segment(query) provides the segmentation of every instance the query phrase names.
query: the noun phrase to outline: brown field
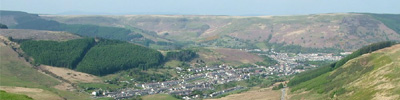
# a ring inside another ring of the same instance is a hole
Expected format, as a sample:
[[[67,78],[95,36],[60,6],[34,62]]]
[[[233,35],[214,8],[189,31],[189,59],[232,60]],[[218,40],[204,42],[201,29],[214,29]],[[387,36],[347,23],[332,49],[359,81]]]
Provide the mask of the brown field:
[[[73,83],[77,83],[79,82],[86,83],[101,82],[101,79],[99,77],[85,73],[79,72],[69,69],[65,68],[55,67],[44,65],[41,66],[41,68],[49,71],[64,79],[65,79]]]
[[[281,95],[281,91],[279,90],[272,90],[272,87],[268,88],[255,89],[245,92],[237,94],[228,95],[228,96],[216,99],[207,99],[210,100],[280,100]]]
[[[64,100],[63,98],[49,91],[41,89],[35,88],[28,88],[20,87],[4,86],[0,86],[0,90],[3,90],[7,92],[13,93],[26,95],[34,99],[35,100]]]
[[[248,53],[247,52],[234,49],[222,48],[218,48],[216,49],[212,49],[212,50],[217,52],[221,54],[222,55],[223,55],[222,59],[225,61],[230,62],[235,62],[250,63],[254,63],[260,61],[264,60],[263,59],[256,55]]]

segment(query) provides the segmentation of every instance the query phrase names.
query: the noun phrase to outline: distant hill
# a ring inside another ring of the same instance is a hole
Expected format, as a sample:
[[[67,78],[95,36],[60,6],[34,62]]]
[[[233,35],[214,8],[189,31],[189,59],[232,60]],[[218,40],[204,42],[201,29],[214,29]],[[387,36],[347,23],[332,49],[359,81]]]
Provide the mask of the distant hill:
[[[180,41],[193,41],[197,43],[201,43],[209,41],[216,41],[205,45],[217,45],[219,40],[224,42],[220,42],[218,46],[232,48],[232,44],[241,44],[236,46],[243,48],[260,44],[256,47],[264,49],[266,43],[281,43],[285,45],[299,45],[304,47],[321,48],[334,48],[349,51],[355,50],[361,47],[372,43],[389,40],[400,40],[399,27],[400,15],[390,14],[372,14],[350,13],[339,13],[337,14],[319,14],[309,15],[287,16],[258,16],[254,17],[238,16],[201,16],[179,15],[132,15],[110,16],[76,16],[40,15],[44,18],[58,21],[63,23],[74,24],[87,24],[120,27],[135,27],[156,32],[158,37]]]
[[[68,40],[81,38],[80,36],[70,33],[66,32],[54,31],[36,30],[18,29],[0,29],[0,35],[6,37],[11,37],[14,39],[24,39],[41,40],[54,40],[58,41],[63,40]]]
[[[143,36],[132,31],[128,29],[116,27],[111,27],[101,26],[91,25],[73,24],[73,25],[61,23],[55,21],[43,19],[36,14],[31,14],[23,12],[11,11],[0,11],[1,14],[0,17],[1,18],[0,23],[2,23],[13,29],[29,29],[38,30],[59,31],[64,31],[76,34],[83,36],[95,37],[99,37],[111,39],[115,39],[127,41],[130,41],[135,38],[139,38],[143,37]]]
[[[400,82],[400,78],[398,78],[400,69],[400,44],[399,44],[369,53],[363,55],[347,61],[346,63],[339,67],[333,70],[306,81],[299,84],[290,86],[291,93],[289,93],[289,98],[295,100],[303,99],[312,100],[330,99],[334,100],[338,99],[339,100],[394,100],[400,99],[400,84],[397,84]],[[315,73],[315,71],[310,71],[311,73]],[[305,74],[300,75],[304,76]]]

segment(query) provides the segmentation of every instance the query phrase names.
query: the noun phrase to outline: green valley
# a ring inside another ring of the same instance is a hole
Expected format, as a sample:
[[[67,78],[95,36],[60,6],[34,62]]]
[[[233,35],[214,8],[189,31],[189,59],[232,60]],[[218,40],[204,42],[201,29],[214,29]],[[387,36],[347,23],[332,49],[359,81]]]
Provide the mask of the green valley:
[[[103,15],[70,15],[48,14],[35,14],[19,11],[10,11],[0,10],[0,99],[53,100],[145,100],[163,99],[174,100],[184,99],[193,100],[203,99],[222,100],[270,99],[293,100],[371,100],[395,100],[400,99],[399,77],[400,39],[400,14],[350,13],[335,13],[277,16],[236,16],[214,15]]]

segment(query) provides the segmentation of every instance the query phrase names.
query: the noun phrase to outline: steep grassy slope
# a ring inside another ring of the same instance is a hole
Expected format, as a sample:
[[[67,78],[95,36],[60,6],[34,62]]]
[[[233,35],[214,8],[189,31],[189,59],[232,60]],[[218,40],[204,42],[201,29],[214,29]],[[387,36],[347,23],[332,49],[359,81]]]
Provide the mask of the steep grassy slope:
[[[161,15],[137,15],[115,16],[65,16],[43,15],[41,17],[58,21],[65,23],[76,24],[89,24],[111,26],[134,27],[157,32],[157,36],[180,41],[208,41],[217,39],[221,36],[225,35],[236,38],[242,41],[247,41],[249,44],[265,42],[290,44],[299,45],[306,47],[329,48],[334,48],[348,50],[354,50],[368,44],[388,40],[400,40],[400,36],[396,30],[398,26],[392,26],[396,24],[386,24],[389,22],[399,20],[394,17],[384,17],[387,21],[381,20],[367,14],[362,14],[348,13],[346,14],[323,14],[311,15],[289,16],[266,16],[248,17],[226,16],[201,16]],[[104,22],[103,20],[108,20]]]
[[[29,63],[25,62],[23,58],[19,58],[18,54],[11,49],[11,48],[0,42],[0,90],[4,90],[8,92],[13,93],[23,94],[38,100],[48,100],[46,99],[55,100],[62,100],[63,98],[70,99],[78,100],[89,99],[89,96],[85,94],[75,92],[60,90],[53,88],[61,83],[56,79],[40,72],[29,65]]]
[[[1,78],[0,84],[3,86],[22,86],[20,87],[27,86],[37,88],[44,88],[46,87],[41,85],[52,86],[54,86],[58,84],[59,84],[59,82],[53,78],[50,77],[40,73],[35,69],[31,68],[27,62],[23,62],[23,58],[18,58],[18,54],[15,52],[10,48],[1,43],[0,53],[1,61],[0,80]]]
[[[367,100],[371,99],[380,100],[395,100],[400,99],[400,78],[398,78],[400,69],[400,45],[394,45],[394,46],[386,48],[367,54],[361,56],[350,60],[342,66],[330,72],[321,75],[308,81],[302,83],[291,88],[292,91],[290,95],[290,99],[305,99],[309,100],[316,99],[314,100],[323,99],[328,99],[351,100]]]

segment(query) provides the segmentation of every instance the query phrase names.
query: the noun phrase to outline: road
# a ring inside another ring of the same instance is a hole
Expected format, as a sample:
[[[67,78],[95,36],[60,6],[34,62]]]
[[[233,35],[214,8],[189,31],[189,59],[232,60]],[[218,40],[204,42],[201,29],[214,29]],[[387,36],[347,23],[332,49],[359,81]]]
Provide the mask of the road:
[[[282,91],[281,100],[285,100],[285,88],[282,88],[281,91]]]

